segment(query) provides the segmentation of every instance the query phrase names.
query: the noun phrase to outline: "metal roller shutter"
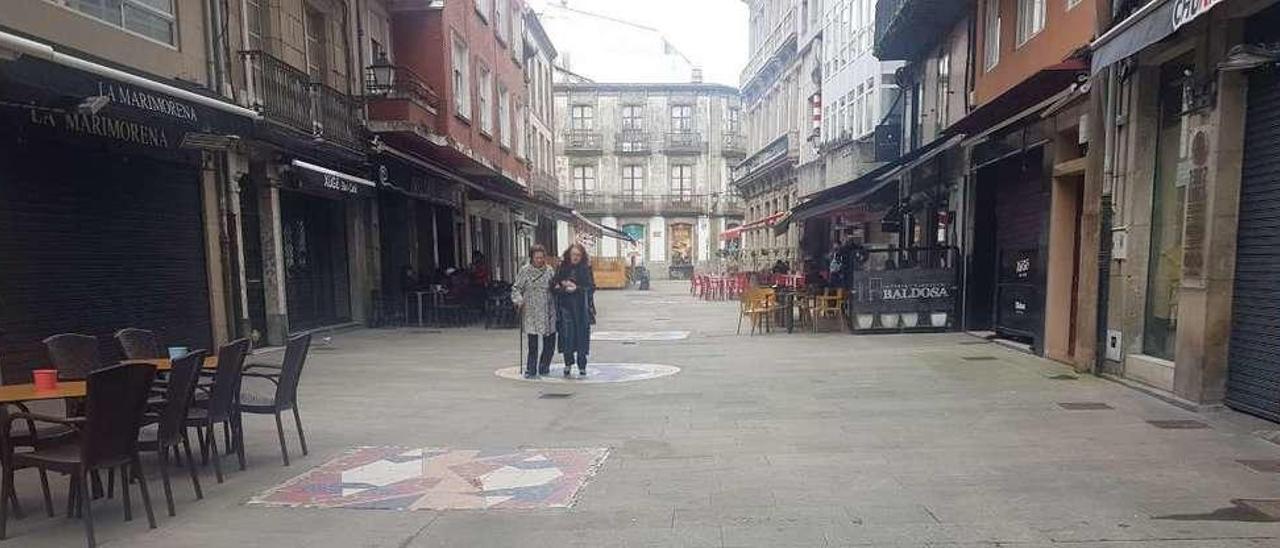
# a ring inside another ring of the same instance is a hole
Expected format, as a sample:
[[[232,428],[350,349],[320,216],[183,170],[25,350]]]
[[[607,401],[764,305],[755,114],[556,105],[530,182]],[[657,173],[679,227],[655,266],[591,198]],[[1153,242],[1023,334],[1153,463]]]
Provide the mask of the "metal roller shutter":
[[[196,166],[55,143],[25,142],[7,144],[0,152],[0,328],[6,335],[0,346],[0,358],[9,383],[23,379],[28,369],[48,363],[40,339],[59,332],[77,332],[99,336],[106,361],[120,357],[112,335],[119,328],[133,326],[159,331],[167,344],[206,347],[212,342],[198,170]]]
[[[1249,77],[1235,276],[1226,401],[1230,407],[1280,422],[1280,155],[1275,154],[1280,148],[1280,79],[1274,71],[1259,71]]]

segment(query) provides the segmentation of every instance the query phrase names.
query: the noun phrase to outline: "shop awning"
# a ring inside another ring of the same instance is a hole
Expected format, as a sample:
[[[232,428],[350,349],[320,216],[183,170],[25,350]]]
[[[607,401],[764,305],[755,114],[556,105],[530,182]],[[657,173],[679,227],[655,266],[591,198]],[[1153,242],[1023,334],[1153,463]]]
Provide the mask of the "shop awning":
[[[1093,41],[1090,45],[1092,56],[1090,73],[1095,73],[1116,62],[1131,56],[1169,36],[1179,28],[1207,12],[1225,0],[1151,0],[1140,8]]]
[[[743,231],[743,227],[740,225],[725,230],[720,233],[721,240],[732,240],[736,239],[740,237]]]
[[[778,218],[773,227],[776,233],[785,232],[791,222],[807,219],[823,215],[854,205],[891,183],[897,175],[906,170],[911,169],[931,159],[959,143],[964,135],[945,135],[920,147],[853,180],[811,195],[807,200],[796,206],[784,216]]]
[[[571,210],[571,214],[575,220],[601,232],[602,236],[625,241],[631,243],[636,243],[636,241],[632,236],[617,228],[604,225],[591,220],[581,214],[575,210]]]
[[[457,183],[473,189],[488,197],[503,201],[516,203],[543,211],[549,215],[567,221],[576,219],[572,210],[557,203],[536,197],[513,185],[489,180],[475,180],[464,177],[432,162],[394,148],[383,145],[380,151],[404,161],[449,181]]]
[[[352,197],[359,196],[372,196],[378,185],[370,180],[298,159],[293,159],[289,164],[295,169],[290,180],[301,189],[331,195]]]
[[[947,129],[951,133],[962,133],[973,135],[1012,119],[1017,119],[1021,113],[1072,85],[1086,80],[1088,67],[1083,59],[1073,58],[1045,68],[974,110]]]

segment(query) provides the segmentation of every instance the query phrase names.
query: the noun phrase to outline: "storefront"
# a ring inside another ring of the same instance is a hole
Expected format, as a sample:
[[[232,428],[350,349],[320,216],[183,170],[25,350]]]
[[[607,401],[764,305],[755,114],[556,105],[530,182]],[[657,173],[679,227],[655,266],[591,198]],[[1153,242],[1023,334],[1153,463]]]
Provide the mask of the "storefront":
[[[380,186],[379,199],[383,300],[383,314],[395,314],[410,287],[441,279],[448,268],[462,268],[462,233],[458,229],[462,219],[464,189],[458,184],[448,180],[419,164],[417,160],[404,158],[402,154],[386,153],[373,158],[373,176]]]
[[[41,340],[56,333],[75,332],[99,337],[104,359],[119,357],[113,334],[123,327],[156,330],[166,344],[209,348],[227,331],[226,302],[222,300],[217,231],[217,174],[202,167],[216,156],[206,147],[248,130],[254,113],[163,84],[82,61],[74,68],[46,59],[24,56],[0,62],[0,123],[7,129],[0,139],[0,329],[5,371],[19,377],[47,360]]]

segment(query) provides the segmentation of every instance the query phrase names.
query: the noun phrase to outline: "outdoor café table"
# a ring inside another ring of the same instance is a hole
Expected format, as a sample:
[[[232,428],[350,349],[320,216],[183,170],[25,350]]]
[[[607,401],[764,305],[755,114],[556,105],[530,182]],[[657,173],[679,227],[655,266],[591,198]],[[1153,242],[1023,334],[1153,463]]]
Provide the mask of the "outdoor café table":
[[[37,390],[34,384],[17,384],[0,386],[0,417],[7,416],[6,404],[13,404],[34,401],[70,398],[80,398],[86,396],[86,381],[59,381],[53,390]]]
[[[150,364],[155,366],[158,372],[166,372],[172,370],[172,360],[168,358],[157,358],[153,359],[134,359],[124,360],[119,363],[126,364]],[[218,364],[218,357],[215,355],[206,357],[203,362],[202,368],[208,370],[216,369]],[[59,385],[62,384],[60,380]]]
[[[778,299],[779,309],[779,314],[782,314],[782,321],[785,325],[789,334],[794,333],[794,308],[798,291],[792,289],[781,287],[774,289]]]

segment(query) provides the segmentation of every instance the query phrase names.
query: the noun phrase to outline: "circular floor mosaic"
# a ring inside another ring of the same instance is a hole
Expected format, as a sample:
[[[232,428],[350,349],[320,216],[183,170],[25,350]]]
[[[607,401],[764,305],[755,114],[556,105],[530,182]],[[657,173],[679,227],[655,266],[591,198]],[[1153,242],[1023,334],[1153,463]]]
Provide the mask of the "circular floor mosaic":
[[[572,376],[567,378],[562,375],[563,364],[555,363],[551,367],[552,375],[541,376],[536,379],[525,379],[519,367],[511,367],[497,370],[495,374],[501,378],[533,382],[572,384],[617,383],[648,380],[673,375],[680,371],[679,367],[669,365],[632,363],[594,363],[589,365],[587,377],[580,377],[575,370]]]

